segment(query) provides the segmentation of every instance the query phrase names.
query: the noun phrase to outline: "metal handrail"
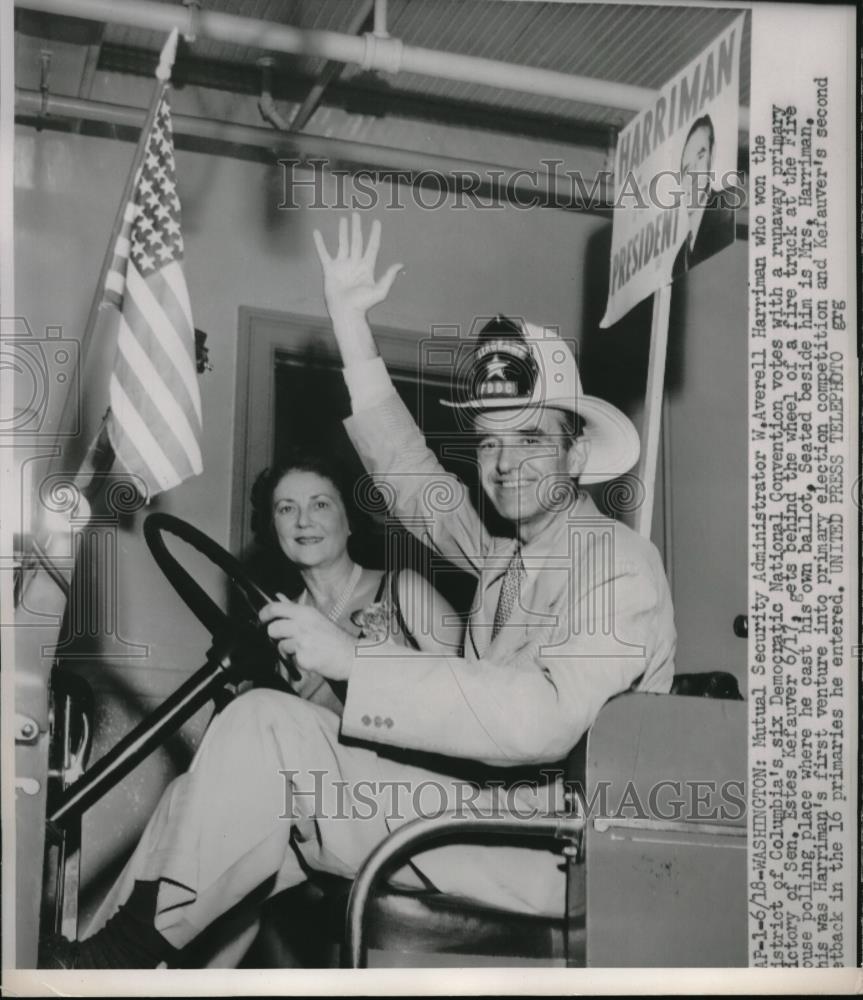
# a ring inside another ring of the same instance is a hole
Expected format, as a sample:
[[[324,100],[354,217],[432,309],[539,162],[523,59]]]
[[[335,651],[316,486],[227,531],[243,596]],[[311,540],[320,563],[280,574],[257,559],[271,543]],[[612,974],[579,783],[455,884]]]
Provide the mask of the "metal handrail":
[[[553,837],[564,842],[564,851],[581,857],[585,823],[583,816],[564,816],[558,815],[519,817],[517,813],[502,812],[490,817],[467,816],[455,811],[448,811],[437,816],[417,818],[398,828],[370,854],[356,876],[349,897],[346,921],[346,941],[350,968],[361,968],[365,966],[367,948],[363,933],[363,921],[367,905],[378,880],[396,860],[410,854],[429,841],[458,836],[475,836],[488,833],[510,836]]]

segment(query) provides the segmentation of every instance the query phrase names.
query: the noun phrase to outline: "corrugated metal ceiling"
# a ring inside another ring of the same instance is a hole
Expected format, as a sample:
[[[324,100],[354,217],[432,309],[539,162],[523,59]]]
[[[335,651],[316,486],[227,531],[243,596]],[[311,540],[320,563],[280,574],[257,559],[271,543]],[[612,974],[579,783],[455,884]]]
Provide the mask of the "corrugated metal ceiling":
[[[656,5],[526,2],[515,0],[389,0],[388,26],[390,33],[407,44],[557,70],[563,72],[627,83],[655,89],[696,55],[741,12],[733,7],[688,7],[680,4]],[[402,73],[387,82],[395,90],[428,99],[480,104],[521,114],[550,115],[600,127],[620,127],[632,114],[616,108],[591,105]],[[363,0],[203,0],[206,9],[315,29],[341,31],[354,19]],[[193,57],[254,66],[261,50],[200,39],[191,47]],[[131,48],[158,50],[165,39],[158,33],[108,24],[103,42]],[[278,56],[277,65],[314,77],[320,72],[323,61]],[[749,25],[747,17],[741,68],[741,103],[749,104]],[[361,71],[358,67],[345,67],[341,79],[347,82]]]

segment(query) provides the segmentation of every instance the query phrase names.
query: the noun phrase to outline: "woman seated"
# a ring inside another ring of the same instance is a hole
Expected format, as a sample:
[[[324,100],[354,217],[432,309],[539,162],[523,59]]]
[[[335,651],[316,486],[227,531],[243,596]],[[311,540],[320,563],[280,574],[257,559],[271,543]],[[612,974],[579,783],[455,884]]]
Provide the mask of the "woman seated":
[[[463,631],[461,621],[449,602],[419,573],[407,566],[384,570],[365,567],[351,553],[370,549],[367,538],[356,540],[357,531],[370,530],[354,500],[354,494],[333,462],[309,452],[295,451],[259,475],[252,492],[253,528],[261,550],[277,552],[275,577],[281,569],[293,569],[301,577],[301,593],[288,595],[303,605],[311,605],[353,637],[380,640],[390,638],[410,648],[426,652],[460,654]],[[280,673],[295,694],[342,714],[345,687],[290,663],[283,666]],[[287,584],[276,581],[272,588],[280,599]]]
[[[350,541],[357,519],[351,492],[335,467],[319,456],[296,453],[261,474],[253,490],[254,528],[259,542],[287,558],[275,560],[277,580],[271,589],[289,588],[290,570],[296,570],[303,586],[297,602],[311,606],[351,636],[369,641],[389,639],[419,651],[460,654],[462,629],[456,612],[422,575],[408,568],[383,570],[364,567],[352,557]],[[199,760],[208,744],[210,757],[222,751],[212,747],[232,732],[225,719],[209,728],[188,774],[180,776],[165,792],[132,858],[95,915],[82,942],[71,942],[53,935],[42,943],[39,966],[59,968],[151,968],[171,951],[152,925],[159,881],[146,878],[147,855],[187,793],[184,786],[192,772],[208,769]],[[324,709],[320,722],[336,731],[343,710],[344,686],[291,663],[282,663],[282,680],[292,692]],[[235,928],[228,930],[229,940],[208,963],[217,967],[234,966],[254,939],[257,925],[255,906],[240,911]],[[189,826],[201,826],[201,831],[181,830],[162,852],[183,854],[182,843],[187,834],[197,845],[206,828],[217,838],[223,836],[218,818],[191,812]],[[247,869],[250,891],[256,885],[254,848],[235,873],[242,883]],[[201,794],[205,812],[216,807],[208,789]],[[258,834],[243,823],[243,835],[253,842]],[[252,788],[261,775],[246,774],[246,784]],[[286,695],[273,692],[274,701]],[[236,757],[241,751],[226,749]]]

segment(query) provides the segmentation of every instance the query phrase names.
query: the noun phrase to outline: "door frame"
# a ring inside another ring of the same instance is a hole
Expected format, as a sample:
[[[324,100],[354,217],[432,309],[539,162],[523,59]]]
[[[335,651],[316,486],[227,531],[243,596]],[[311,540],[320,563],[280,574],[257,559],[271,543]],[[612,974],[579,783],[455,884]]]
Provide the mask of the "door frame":
[[[274,442],[275,406],[275,366],[278,355],[305,355],[312,346],[322,361],[332,360],[334,368],[340,368],[340,359],[330,321],[323,317],[242,305],[239,309],[237,355],[234,400],[234,428],[229,545],[231,552],[239,553],[250,543],[252,536],[250,524],[250,492],[254,476],[271,462]],[[423,331],[374,326],[373,331],[377,346],[388,368],[408,375],[419,375],[422,369],[420,344],[429,334]]]

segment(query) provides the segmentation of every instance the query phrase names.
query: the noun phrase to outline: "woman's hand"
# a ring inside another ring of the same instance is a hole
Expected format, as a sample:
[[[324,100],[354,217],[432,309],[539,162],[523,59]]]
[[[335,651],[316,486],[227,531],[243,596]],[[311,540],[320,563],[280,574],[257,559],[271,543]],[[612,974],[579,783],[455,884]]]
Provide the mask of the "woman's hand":
[[[353,639],[314,608],[293,602],[280,594],[279,599],[264,606],[259,613],[260,621],[267,625],[268,636],[276,641],[280,655],[286,658],[293,655],[301,669],[313,671],[331,680],[345,680],[349,678],[353,661],[355,645]]]
[[[339,242],[335,257],[329,254],[320,231],[314,230],[313,237],[323,271],[325,299],[344,361],[360,360],[377,354],[365,316],[371,308],[385,300],[402,266],[398,263],[391,265],[376,282],[374,275],[381,236],[381,226],[378,220],[373,221],[367,246],[363,249],[362,228],[359,213],[354,212],[351,217],[350,232],[347,217],[339,219]]]

